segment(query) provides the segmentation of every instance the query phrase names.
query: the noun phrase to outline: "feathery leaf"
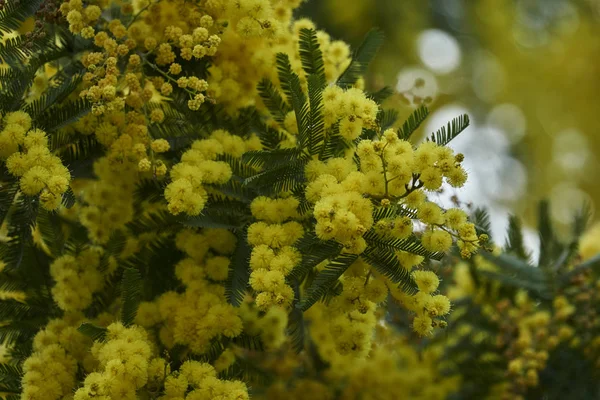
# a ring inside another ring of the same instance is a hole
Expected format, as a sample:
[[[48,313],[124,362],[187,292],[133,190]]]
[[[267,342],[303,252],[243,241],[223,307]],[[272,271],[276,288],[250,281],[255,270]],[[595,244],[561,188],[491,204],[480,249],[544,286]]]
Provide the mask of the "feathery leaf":
[[[409,140],[413,133],[417,130],[427,117],[429,114],[429,110],[424,106],[422,106],[413,111],[413,112],[404,123],[398,131],[398,137],[403,140]]]
[[[446,127],[441,127],[436,133],[432,133],[430,138],[428,140],[432,141],[441,146],[446,146],[449,142],[455,138],[469,126],[470,122],[469,118],[467,114],[464,114],[460,116],[455,118],[450,122],[449,121]]]
[[[384,37],[383,32],[377,29],[373,29],[366,35],[361,44],[354,53],[350,64],[337,80],[337,85],[345,89],[350,87],[362,76],[366,73],[368,66],[375,56],[384,41]]]
[[[290,110],[290,108],[283,99],[279,91],[271,81],[265,78],[258,83],[258,90],[260,97],[272,116],[278,123],[282,124],[287,114]]]
[[[140,273],[137,269],[131,268],[124,268],[121,284],[122,301],[121,310],[121,322],[126,326],[132,325],[136,316],[141,297],[142,283],[142,278]]]
[[[107,328],[97,326],[91,323],[82,323],[77,329],[78,331],[86,336],[90,337],[94,341],[104,342],[107,332]]]
[[[305,297],[295,306],[303,311],[308,310],[311,306],[321,299],[343,274],[358,257],[358,255],[342,253],[332,260],[329,263],[315,278],[308,289],[306,291]]]

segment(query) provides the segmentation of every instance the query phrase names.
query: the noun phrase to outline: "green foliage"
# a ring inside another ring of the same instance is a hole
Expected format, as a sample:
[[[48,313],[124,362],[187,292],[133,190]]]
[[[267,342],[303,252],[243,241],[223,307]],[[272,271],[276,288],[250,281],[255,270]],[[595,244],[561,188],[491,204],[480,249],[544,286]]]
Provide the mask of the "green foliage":
[[[142,277],[139,271],[133,268],[124,268],[121,284],[122,297],[121,314],[121,322],[126,326],[132,325],[136,316],[141,297],[142,285]]]
[[[295,246],[303,255],[301,263],[293,269],[288,279],[293,279],[299,282],[303,281],[307,274],[320,263],[335,256],[340,253],[342,246],[338,243],[332,240],[326,241],[319,240],[314,234],[306,234]]]
[[[360,77],[364,75],[369,65],[384,42],[384,36],[382,32],[376,28],[367,33],[361,44],[354,53],[350,64],[337,80],[337,85],[343,88],[351,87]]]
[[[251,250],[249,245],[246,240],[247,234],[247,228],[238,230],[237,237],[236,247],[230,262],[228,276],[225,286],[227,298],[232,305],[239,307],[241,304],[248,288],[249,284],[250,271],[249,262]]]
[[[306,291],[304,298],[298,303],[297,307],[303,311],[308,309],[326,294],[329,288],[331,288],[342,275],[358,257],[357,255],[343,253],[340,254],[329,262],[325,269],[318,273],[317,275]]]
[[[429,114],[429,110],[425,106],[421,106],[414,111],[413,112],[404,123],[398,131],[398,138],[405,140],[409,140],[413,133],[417,130],[427,117]]]
[[[323,56],[319,45],[316,30],[304,28],[300,30],[299,37],[299,51],[303,69],[308,76],[315,76],[318,85],[317,89],[322,90],[326,84]]]
[[[306,102],[306,96],[302,90],[300,80],[297,74],[293,72],[288,55],[284,53],[278,53],[276,56],[276,62],[280,84],[281,87],[287,97],[287,101],[291,106],[296,115],[297,125],[299,133],[303,133],[306,128],[307,130],[307,121],[308,105]]]
[[[289,318],[287,330],[287,334],[289,338],[292,347],[296,353],[300,353],[305,347],[306,335],[306,331],[303,312],[299,308],[294,308],[290,313],[288,317]],[[298,294],[297,290],[294,291]]]
[[[21,25],[26,19],[34,14],[42,3],[42,0],[22,0],[18,2],[6,2],[0,11],[0,31],[8,33],[20,27]]]
[[[411,276],[408,270],[401,265],[393,251],[371,246],[361,256],[381,274],[389,279],[394,283],[401,287],[404,292],[411,294],[416,293],[417,289],[416,285]]]
[[[107,328],[99,327],[93,324],[89,323],[84,323],[79,326],[77,330],[81,333],[87,336],[93,340],[103,342],[105,339],[107,332]]]
[[[2,392],[13,393],[20,393],[20,382],[22,374],[23,373],[21,367],[15,365],[9,364],[0,364],[0,389]]]
[[[551,300],[559,289],[575,274],[595,265],[593,261],[586,267],[587,263],[570,267],[577,249],[577,244],[589,217],[589,211],[586,206],[573,217],[573,236],[567,244],[558,239],[551,222],[548,202],[541,202],[539,208],[539,218],[538,233],[540,238],[539,259],[535,266],[531,264],[530,253],[525,248],[521,227],[521,222],[514,216],[509,217],[509,223],[505,253],[496,256],[486,252],[482,253],[485,258],[497,266],[497,271],[479,271],[478,273],[513,289],[524,289],[537,298],[543,300]],[[486,213],[481,210],[477,210],[476,225],[483,232],[489,232],[489,221]]]
[[[372,229],[363,236],[370,246],[391,252],[398,251],[405,251],[428,258],[436,260],[440,260],[444,254],[442,253],[433,252],[426,250],[416,237],[413,235],[405,239],[385,238],[379,235]]]
[[[258,91],[263,102],[275,120],[279,123],[283,123],[285,117],[290,110],[289,107],[285,102],[275,85],[268,79],[264,78],[258,85]]]
[[[516,217],[511,215],[509,218],[508,236],[504,250],[509,253],[513,253],[521,259],[530,260],[530,253],[525,248],[524,240],[522,232],[521,221]]]
[[[469,126],[470,122],[469,118],[467,114],[464,114],[455,118],[450,122],[449,121],[446,127],[442,127],[436,132],[432,134],[429,140],[433,141],[440,146],[446,146],[449,142],[455,138]]]

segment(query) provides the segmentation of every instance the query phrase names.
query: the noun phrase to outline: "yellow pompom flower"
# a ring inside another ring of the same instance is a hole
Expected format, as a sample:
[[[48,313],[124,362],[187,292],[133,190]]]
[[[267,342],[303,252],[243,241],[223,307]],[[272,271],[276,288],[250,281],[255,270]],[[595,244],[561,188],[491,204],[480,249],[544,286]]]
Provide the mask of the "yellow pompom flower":
[[[420,291],[428,294],[432,293],[436,291],[438,287],[440,282],[438,276],[434,272],[430,271],[422,270],[412,272],[412,276]]]

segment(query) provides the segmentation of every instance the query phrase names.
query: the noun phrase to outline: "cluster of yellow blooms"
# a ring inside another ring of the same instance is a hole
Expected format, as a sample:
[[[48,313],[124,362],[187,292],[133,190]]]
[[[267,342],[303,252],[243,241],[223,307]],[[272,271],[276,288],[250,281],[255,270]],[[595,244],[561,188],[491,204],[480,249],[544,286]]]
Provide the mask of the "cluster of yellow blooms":
[[[418,292],[413,295],[408,294],[396,288],[390,287],[392,296],[409,310],[415,313],[415,317],[413,321],[413,330],[422,336],[430,336],[433,332],[435,326],[446,327],[447,323],[442,319],[437,318],[445,316],[450,312],[451,305],[450,300],[445,296],[441,294],[434,295],[438,288],[440,281],[437,275],[433,271],[417,270],[411,273],[414,280],[418,287]]]
[[[31,129],[32,125],[31,117],[23,111],[17,111],[6,114],[2,121],[4,127],[0,134],[0,159],[6,160],[6,166],[10,173],[20,178],[20,189],[25,195],[32,196],[39,195],[40,203],[45,209],[54,210],[60,206],[63,195],[68,188],[71,177],[69,170],[63,165],[59,157],[52,154],[48,147],[48,138],[45,132],[39,129]]]
[[[107,157],[103,157],[94,163],[94,172],[98,179],[83,181],[78,180],[74,182],[74,192],[81,197],[82,202],[78,209],[79,220],[88,230],[91,239],[97,243],[102,244],[106,243],[114,232],[125,227],[125,225],[133,219],[134,213],[133,205],[135,184],[138,175],[133,168],[122,169],[111,163]]]
[[[371,275],[369,266],[361,259],[357,259],[346,272],[341,279],[343,289],[339,296],[335,296],[326,307],[322,302],[314,306],[307,312],[307,316],[312,323],[311,334],[322,358],[335,366],[341,366],[350,359],[365,358],[371,350],[371,343],[378,317],[377,312],[377,304],[384,302],[387,298],[388,290],[384,282],[380,277],[369,279]]]
[[[136,391],[145,385],[148,380],[148,370],[149,362],[154,353],[154,349],[146,331],[139,327],[126,328],[121,323],[113,323],[107,327],[106,342],[95,342],[91,349],[91,353],[98,362],[97,372],[92,372],[86,376],[83,387],[79,388],[75,393],[74,400],[87,400],[105,396],[109,398],[136,399]]]
[[[288,311],[281,307],[270,307],[267,312],[262,315],[259,309],[253,305],[251,301],[245,301],[240,308],[240,316],[243,322],[244,332],[251,336],[260,337],[264,345],[267,350],[275,350],[280,348],[287,342],[286,330],[288,323]]]
[[[71,396],[75,385],[79,361],[87,371],[92,370],[95,363],[89,351],[92,341],[77,331],[76,326],[83,322],[82,314],[74,313],[67,313],[63,318],[51,320],[44,329],[37,333],[33,342],[33,353],[23,364],[24,375],[22,381],[23,394],[22,398],[30,400],[56,400]]]
[[[297,208],[299,203],[297,199],[291,196],[286,198],[272,199],[260,195],[251,203],[251,210],[254,217],[262,221],[251,224],[248,229],[248,241],[253,247],[250,260],[250,267],[252,271],[250,278],[250,284],[257,293],[256,302],[259,309],[266,311],[273,306],[288,308],[294,299],[294,292],[291,286],[287,285],[285,279],[301,261],[301,255],[292,245],[303,236],[304,230],[301,224],[295,221],[283,222],[289,219],[298,218]]]
[[[228,277],[229,256],[235,247],[235,236],[226,230],[208,230],[202,233],[184,230],[177,235],[176,244],[178,248],[187,253],[188,257],[179,262],[175,267],[175,274],[187,290],[182,293],[171,291],[165,292],[153,302],[141,303],[136,322],[142,326],[159,328],[159,336],[162,343],[169,349],[178,344],[187,346],[195,354],[204,354],[208,349],[212,339],[222,335],[229,338],[237,337],[242,331],[243,326],[237,310],[227,302],[224,286],[220,283]]]
[[[468,257],[478,249],[479,241],[474,225],[468,222],[466,213],[459,209],[450,209],[445,212],[433,202],[426,201],[425,189],[433,191],[440,189],[444,176],[451,186],[461,187],[466,179],[466,173],[460,165],[462,155],[453,155],[452,149],[438,145],[433,142],[424,142],[415,150],[410,142],[399,139],[396,131],[391,129],[384,132],[380,141],[360,140],[356,150],[360,163],[359,172],[351,157],[330,159],[325,163],[314,159],[307,165],[306,174],[309,181],[306,191],[307,200],[315,203],[314,212],[317,222],[316,233],[323,239],[335,239],[346,246],[348,251],[361,254],[367,246],[362,236],[373,224],[372,203],[363,195],[382,200],[382,205],[391,205],[390,200],[400,201],[406,208],[416,210],[420,221],[428,225],[422,236],[423,246],[433,252],[446,252],[453,243],[452,236],[456,236],[458,245],[464,257]],[[413,231],[413,224],[409,217],[399,217],[392,220],[380,220],[376,227],[379,233],[401,239],[407,238]]]
[[[207,191],[202,184],[223,184],[231,178],[232,172],[229,164],[223,161],[215,161],[219,155],[228,155],[235,158],[239,158],[247,151],[255,150],[261,147],[258,137],[252,135],[246,140],[222,130],[215,130],[208,139],[198,140],[193,142],[190,149],[184,152],[179,163],[173,166],[170,172],[172,182],[165,188],[165,197],[168,203],[168,210],[175,215],[183,212],[191,216],[199,215],[205,205],[207,197]]]
[[[100,264],[101,249],[97,248],[89,248],[84,250],[76,256],[68,255],[64,255],[56,258],[50,267],[50,274],[56,283],[52,290],[52,295],[54,300],[61,309],[68,312],[84,310],[92,302],[92,294],[102,288],[104,281],[103,275],[99,272],[98,268]]]
[[[368,357],[331,363],[317,376],[312,375],[314,367],[311,360],[303,355],[285,353],[275,359],[262,361],[261,366],[275,373],[278,378],[276,382],[270,385],[264,393],[258,393],[251,398],[263,400],[304,400],[308,398],[320,400],[331,400],[335,399],[350,400],[366,399],[373,400],[389,400],[401,398],[444,400],[460,386],[461,380],[459,375],[450,375],[443,373],[443,346],[431,346],[421,351],[415,349],[408,338],[395,332],[393,328],[379,324],[375,329],[377,345],[371,350]],[[312,324],[322,324],[328,316],[322,316],[317,319],[312,319]],[[310,370],[305,375],[301,373],[306,369]]]
[[[352,88],[344,90],[337,86],[329,86],[323,92],[323,113],[326,129],[339,121],[339,134],[349,141],[355,140],[362,132],[362,128],[372,128],[376,127],[376,119],[379,108],[376,102],[366,96],[364,92],[357,88]]]
[[[315,203],[314,210],[314,215],[317,221],[315,231],[319,238],[325,240],[334,239],[344,245],[347,252],[360,255],[365,249],[367,244],[363,237],[364,233],[374,224],[372,215],[373,207],[371,201],[363,196],[363,192],[366,182],[365,175],[356,171],[356,166],[351,158],[333,158],[324,163],[318,160],[310,162],[307,166],[307,176],[310,181],[306,189],[307,200]]]

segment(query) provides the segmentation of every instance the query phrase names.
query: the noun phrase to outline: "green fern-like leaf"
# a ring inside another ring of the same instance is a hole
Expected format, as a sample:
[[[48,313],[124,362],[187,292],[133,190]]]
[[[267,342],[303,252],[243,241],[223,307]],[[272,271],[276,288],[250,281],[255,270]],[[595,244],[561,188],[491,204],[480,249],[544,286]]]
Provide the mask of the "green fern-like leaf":
[[[401,265],[394,252],[384,249],[373,247],[369,247],[361,256],[378,272],[400,286],[404,292],[411,294],[416,293],[417,287],[408,270]]]
[[[48,211],[44,209],[40,209],[36,221],[36,225],[45,243],[48,247],[51,254],[55,257],[59,256],[62,252],[65,242],[65,238],[62,229],[62,224],[58,214]]]
[[[20,366],[6,363],[0,363],[0,385],[5,392],[19,393],[21,385],[21,378],[23,374],[22,368]]]
[[[508,254],[503,254],[495,256],[487,252],[481,252],[482,256],[494,264],[498,267],[498,271],[479,271],[482,275],[490,277],[509,287],[525,289],[540,298],[545,299],[551,299],[553,294],[547,278],[541,268],[534,267],[519,259]]]
[[[521,224],[520,220],[515,216],[510,215],[509,220],[509,224],[507,241],[505,247],[505,251],[514,254],[520,258],[524,260],[529,260],[530,256],[529,252],[525,248],[524,241]]]
[[[104,342],[106,337],[107,332],[107,328],[97,326],[91,323],[83,323],[76,329],[81,333],[95,341]]]
[[[0,61],[5,63],[12,67],[14,67],[20,63],[24,63],[26,59],[31,53],[28,47],[25,46],[26,40],[23,36],[16,36],[18,37],[10,38],[6,39],[4,43],[0,43]]]
[[[10,210],[16,195],[19,189],[18,181],[13,180],[12,182],[4,182],[0,184],[3,186],[0,192],[0,226],[2,225]]]
[[[318,154],[321,150],[322,144],[325,139],[325,123],[322,111],[323,104],[322,95],[324,85],[321,81],[321,77],[317,75],[310,75],[308,78],[308,89],[310,110],[308,117],[308,125],[305,131],[301,132],[298,139],[301,147],[306,146],[309,154],[312,155]]]
[[[140,272],[133,268],[124,268],[121,284],[122,301],[121,310],[121,322],[126,326],[132,325],[136,316],[141,297],[142,283],[142,278]]]
[[[78,100],[64,104],[59,107],[52,107],[38,116],[35,121],[36,125],[50,133],[58,130],[76,121],[91,111],[91,104],[85,100],[80,99]]]
[[[413,112],[404,123],[398,131],[398,137],[403,140],[409,140],[413,133],[417,130],[427,117],[429,114],[429,110],[425,106],[421,106],[414,111]]]
[[[288,277],[289,280],[294,280],[298,282],[302,282],[308,273],[315,267],[322,262],[326,260],[335,258],[339,254],[342,249],[342,245],[332,240],[326,241],[319,240],[314,234],[308,234],[299,240],[295,247],[299,250],[302,255],[302,262],[294,268]]]
[[[395,123],[398,118],[399,114],[397,110],[393,109],[389,109],[387,110],[383,110],[379,112],[378,117],[378,122],[382,132],[392,127]]]
[[[250,260],[251,249],[246,240],[247,234],[247,229],[243,229],[238,232],[236,248],[233,254],[229,267],[229,271],[227,280],[225,284],[227,300],[236,307],[240,307],[247,289],[250,275],[249,258]]]
[[[281,142],[285,139],[284,134],[279,131],[278,130],[266,125],[263,121],[257,121],[252,125],[252,130],[259,137],[264,150],[271,150],[278,149]]]
[[[491,223],[489,213],[483,208],[477,208],[473,213],[470,218],[471,222],[475,225],[476,231],[478,235],[485,234],[491,238]],[[490,238],[487,243],[493,246],[493,244]]]
[[[4,3],[2,10],[0,10],[0,31],[8,33],[19,28],[24,21],[35,13],[41,5],[42,0],[24,0],[17,2],[12,1]]]
[[[272,194],[284,191],[293,191],[304,182],[304,167],[307,163],[306,159],[299,159],[278,167],[267,170],[248,178],[244,180],[244,184],[265,194]]]
[[[316,30],[304,28],[300,30],[299,37],[299,50],[302,66],[307,76],[315,76],[317,80],[317,84],[323,89],[326,83],[325,72],[325,67],[323,59],[323,55],[319,44]]]
[[[413,235],[405,239],[385,238],[379,235],[372,229],[363,236],[369,245],[375,247],[386,250],[390,252],[399,251],[404,251],[431,259],[436,260],[441,260],[445,253],[433,252],[426,250],[417,238]]]
[[[258,83],[258,90],[260,97],[272,116],[278,123],[282,124],[287,114],[291,110],[283,99],[279,91],[271,81],[265,78]]]
[[[376,92],[370,94],[369,97],[373,100],[378,104],[380,104],[392,95],[394,94],[394,89],[388,86],[386,86]]]
[[[127,226],[132,233],[138,235],[145,233],[160,231],[164,233],[165,232],[174,230],[179,227],[177,217],[167,211],[162,210],[158,212],[149,213],[130,222]]]
[[[75,196],[71,188],[69,187],[63,194],[61,203],[64,207],[68,209],[72,208],[75,204],[76,200]]]
[[[232,343],[238,346],[248,350],[255,351],[264,351],[264,345],[259,334],[255,336],[244,333],[232,339]]]
[[[401,205],[396,205],[394,206],[383,207],[377,206],[373,212],[373,218],[375,222],[379,221],[383,219],[390,219],[395,218],[399,216],[405,216],[413,219],[417,218],[417,210],[407,208]]]
[[[368,32],[360,46],[356,50],[353,55],[351,63],[340,76],[337,81],[337,85],[345,89],[351,87],[359,78],[365,74],[369,65],[384,42],[384,37],[383,32],[377,29],[374,29]]]
[[[36,255],[32,250],[33,245],[32,230],[35,225],[39,204],[38,199],[33,197],[25,196],[20,196],[18,200],[14,203],[14,208],[10,216],[8,234],[9,240],[5,242],[0,242],[0,259],[4,261],[7,269],[17,269],[28,259]]]
[[[317,275],[307,290],[304,298],[296,306],[303,311],[307,310],[314,304],[326,295],[327,292],[358,257],[358,255],[342,253],[334,259],[330,261],[326,268]]]
[[[66,73],[58,74],[49,82],[50,88],[38,99],[27,105],[24,110],[31,115],[34,121],[52,107],[59,108],[61,103],[72,93],[75,91],[82,80],[82,70],[72,75],[67,75]]]
[[[294,148],[286,148],[284,149],[279,149],[264,151],[247,151],[242,157],[242,161],[249,166],[256,168],[261,168],[270,169],[279,167],[288,164],[292,161],[299,159],[306,159],[298,149]]]
[[[455,138],[469,126],[470,122],[469,118],[467,114],[464,114],[460,116],[453,119],[452,121],[448,123],[446,127],[442,127],[435,133],[431,134],[430,140],[441,146],[445,146],[452,140]]]
[[[306,97],[302,90],[300,80],[297,74],[293,72],[288,54],[282,53],[278,53],[276,56],[276,63],[281,87],[287,97],[288,102],[291,106],[296,115],[297,124],[299,133],[304,132],[307,124],[308,108],[308,104],[306,101]]]
[[[183,225],[193,227],[214,228],[235,229],[239,229],[248,223],[251,217],[248,212],[246,203],[230,199],[215,199],[209,201],[200,215],[192,217],[187,217],[180,220]]]
[[[300,353],[303,349],[304,351],[306,333],[305,330],[305,324],[304,320],[303,313],[300,309],[294,308],[290,313],[288,320],[287,333],[291,343],[292,347],[296,353]]]

